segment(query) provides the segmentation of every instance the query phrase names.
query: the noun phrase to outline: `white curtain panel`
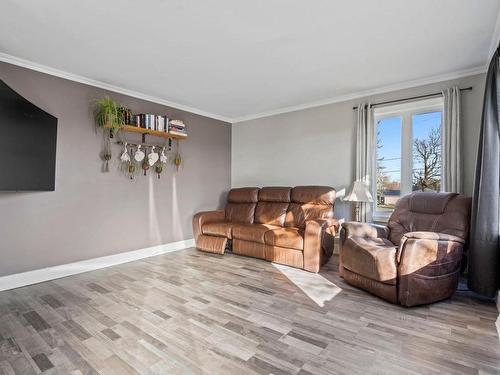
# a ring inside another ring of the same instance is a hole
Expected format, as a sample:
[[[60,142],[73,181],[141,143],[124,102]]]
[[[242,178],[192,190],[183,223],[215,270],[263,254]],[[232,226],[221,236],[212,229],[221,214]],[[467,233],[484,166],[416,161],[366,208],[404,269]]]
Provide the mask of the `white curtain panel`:
[[[369,103],[364,103],[359,105],[358,106],[357,113],[356,136],[356,180],[363,181],[365,182],[372,192],[372,185],[375,155],[375,151],[373,115],[373,111]],[[371,221],[372,217],[371,203],[363,203],[360,211],[361,221]]]
[[[444,99],[443,123],[442,130],[442,190],[448,192],[462,193],[462,163],[460,119],[460,89],[457,87],[452,87],[442,91]]]

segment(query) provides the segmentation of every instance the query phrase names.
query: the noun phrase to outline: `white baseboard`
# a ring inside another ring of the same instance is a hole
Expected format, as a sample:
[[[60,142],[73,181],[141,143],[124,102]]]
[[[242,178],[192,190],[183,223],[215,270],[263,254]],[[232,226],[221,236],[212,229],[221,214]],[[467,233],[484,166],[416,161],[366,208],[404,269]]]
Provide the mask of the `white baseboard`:
[[[6,276],[0,277],[0,291],[12,289],[42,282],[77,274],[95,270],[154,256],[176,251],[196,246],[193,238],[188,240],[178,241],[137,250],[82,261],[45,268]]]

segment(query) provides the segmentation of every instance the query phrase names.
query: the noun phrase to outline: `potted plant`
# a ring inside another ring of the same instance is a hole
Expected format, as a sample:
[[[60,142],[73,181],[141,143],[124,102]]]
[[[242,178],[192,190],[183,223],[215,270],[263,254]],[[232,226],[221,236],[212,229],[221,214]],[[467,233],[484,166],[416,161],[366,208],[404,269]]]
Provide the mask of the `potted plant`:
[[[96,100],[95,104],[96,108],[95,113],[95,119],[98,126],[101,127],[109,126],[113,134],[116,134],[120,128],[125,122],[125,116],[126,108],[114,101],[108,96],[105,96],[103,99]]]

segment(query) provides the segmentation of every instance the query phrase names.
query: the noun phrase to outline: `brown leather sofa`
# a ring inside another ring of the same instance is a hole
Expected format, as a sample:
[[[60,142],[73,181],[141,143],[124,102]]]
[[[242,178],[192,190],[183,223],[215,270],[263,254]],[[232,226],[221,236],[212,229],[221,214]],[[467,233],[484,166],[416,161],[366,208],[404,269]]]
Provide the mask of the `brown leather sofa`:
[[[468,236],[470,217],[471,199],[455,193],[413,193],[402,198],[398,201],[387,226],[383,226],[363,223],[349,222],[343,224],[340,235],[340,257],[339,270],[341,275],[348,283],[368,291],[393,303],[409,306],[432,303],[452,296],[458,286],[463,249]]]
[[[318,272],[320,268],[332,255],[335,235],[339,224],[332,214],[336,195],[335,188],[320,186],[299,186],[294,188],[286,187],[266,187],[260,188],[252,187],[231,189],[228,195],[228,200],[225,210],[197,213],[193,219],[193,230],[197,248],[202,251],[223,254],[225,250],[228,240],[232,240],[232,251],[237,254],[254,257],[307,270],[313,272]]]

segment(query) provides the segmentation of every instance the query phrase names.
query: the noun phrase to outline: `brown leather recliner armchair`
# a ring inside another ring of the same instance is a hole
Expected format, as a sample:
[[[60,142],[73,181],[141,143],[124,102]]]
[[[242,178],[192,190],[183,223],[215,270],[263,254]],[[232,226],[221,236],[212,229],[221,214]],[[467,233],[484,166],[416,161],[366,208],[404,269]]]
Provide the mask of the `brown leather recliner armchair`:
[[[339,224],[332,214],[336,194],[334,188],[322,186],[299,186],[294,188],[288,187],[239,188],[229,191],[228,202],[224,210],[197,213],[193,218],[193,230],[197,249],[204,251],[223,254],[228,240],[232,240],[232,251],[237,254],[254,257],[307,270],[313,272],[318,272],[320,268],[332,255],[335,235]]]
[[[393,303],[409,306],[432,303],[452,296],[458,286],[463,249],[468,236],[470,217],[471,199],[455,193],[414,193],[401,198],[398,202],[386,226],[352,222],[343,223],[340,235],[340,255],[339,268],[340,274],[348,283],[368,291]]]

